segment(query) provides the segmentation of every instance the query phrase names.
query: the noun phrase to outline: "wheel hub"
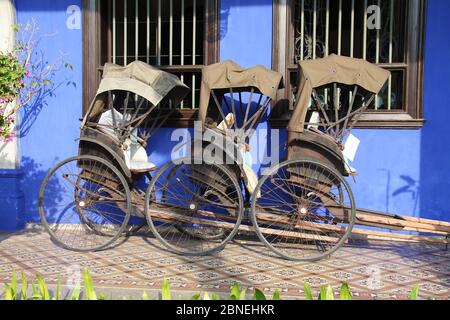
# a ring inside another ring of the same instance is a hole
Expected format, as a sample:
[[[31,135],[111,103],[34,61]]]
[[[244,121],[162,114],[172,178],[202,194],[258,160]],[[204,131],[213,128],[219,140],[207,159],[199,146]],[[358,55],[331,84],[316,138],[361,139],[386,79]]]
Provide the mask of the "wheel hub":
[[[196,210],[197,207],[195,203],[191,203],[189,206],[189,209],[193,211]]]

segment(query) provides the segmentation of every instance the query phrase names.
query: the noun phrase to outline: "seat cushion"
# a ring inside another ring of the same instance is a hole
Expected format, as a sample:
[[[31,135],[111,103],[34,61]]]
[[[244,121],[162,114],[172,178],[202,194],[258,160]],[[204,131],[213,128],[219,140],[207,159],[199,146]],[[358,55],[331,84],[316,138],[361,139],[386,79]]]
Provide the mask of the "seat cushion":
[[[134,173],[142,173],[154,171],[157,169],[156,165],[150,162],[132,161],[130,163],[130,171]]]

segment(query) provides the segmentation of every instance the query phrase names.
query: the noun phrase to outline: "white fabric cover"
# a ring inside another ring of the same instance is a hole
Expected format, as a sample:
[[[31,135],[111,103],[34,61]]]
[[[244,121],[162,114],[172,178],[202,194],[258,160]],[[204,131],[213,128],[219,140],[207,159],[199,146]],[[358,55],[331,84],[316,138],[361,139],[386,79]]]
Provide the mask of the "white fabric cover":
[[[98,125],[100,125],[101,130],[108,134],[114,138],[117,139],[118,137],[116,133],[113,128],[114,128],[114,123],[113,119],[116,121],[116,125],[123,120],[123,114],[114,109],[112,110],[114,111],[108,110],[102,114],[98,122]],[[113,117],[113,113],[114,115],[114,119]]]
[[[137,140],[137,131],[136,129],[132,131],[130,138],[125,141],[124,145],[129,147],[124,152],[124,156],[127,167],[133,172],[145,172],[152,171],[156,169],[156,165],[148,161],[148,156],[146,151]],[[113,128],[113,113],[110,109],[102,114],[98,123],[102,131],[116,139],[119,138]],[[114,109],[114,117],[117,122],[122,120],[123,116],[121,113]]]
[[[240,152],[244,163],[242,167],[243,169],[243,173],[244,183],[247,190],[252,194],[253,194],[257,186],[258,182],[258,178],[256,174],[253,170],[251,166],[252,164],[251,155],[249,152],[245,151],[243,147],[240,147]],[[229,113],[221,123],[216,127],[221,131],[225,132],[235,124],[235,118],[233,113]],[[257,197],[261,197],[258,194]]]
[[[148,155],[145,148],[137,141],[137,130],[135,129],[131,135],[131,143],[129,149],[129,157],[130,161],[129,167],[131,171],[142,172],[152,171],[156,169],[156,165],[148,161]]]

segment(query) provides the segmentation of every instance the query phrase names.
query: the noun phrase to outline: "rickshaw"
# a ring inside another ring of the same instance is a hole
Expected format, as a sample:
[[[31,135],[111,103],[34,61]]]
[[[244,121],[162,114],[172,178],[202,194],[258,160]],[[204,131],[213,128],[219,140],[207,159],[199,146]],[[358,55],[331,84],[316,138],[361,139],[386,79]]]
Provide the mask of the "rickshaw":
[[[266,115],[278,89],[282,86],[282,75],[262,66],[257,66],[246,69],[232,61],[228,60],[205,67],[202,72],[199,113],[200,126],[192,141],[186,145],[188,155],[184,158],[167,164],[155,175],[147,192],[145,201],[147,220],[153,232],[166,247],[175,252],[183,254],[205,255],[222,249],[241,230],[253,231],[250,226],[242,224],[245,206],[249,202],[258,182],[258,178],[246,159],[249,152],[249,141],[259,123]]]
[[[145,187],[151,179],[151,173],[157,170],[156,166],[149,161],[146,148],[147,143],[168,119],[173,109],[167,108],[177,106],[190,91],[176,76],[160,70],[139,61],[135,61],[124,67],[109,63],[104,66],[102,79],[95,97],[82,120],[78,150],[78,156],[72,157],[57,164],[48,174],[44,180],[39,193],[39,211],[42,223],[55,242],[65,248],[77,251],[91,251],[103,249],[109,246],[125,232],[130,233],[135,232],[145,224],[144,207]]]
[[[251,218],[257,234],[263,243],[274,252],[286,259],[300,261],[315,261],[329,256],[345,244],[351,233],[356,220],[356,209],[354,197],[346,178],[357,174],[344,155],[344,141],[363,114],[377,98],[389,77],[390,72],[363,60],[334,55],[321,59],[303,61],[299,63],[299,75],[297,95],[294,110],[287,129],[288,133],[286,161],[274,165],[265,171],[254,192],[260,196],[252,198],[252,211]]]

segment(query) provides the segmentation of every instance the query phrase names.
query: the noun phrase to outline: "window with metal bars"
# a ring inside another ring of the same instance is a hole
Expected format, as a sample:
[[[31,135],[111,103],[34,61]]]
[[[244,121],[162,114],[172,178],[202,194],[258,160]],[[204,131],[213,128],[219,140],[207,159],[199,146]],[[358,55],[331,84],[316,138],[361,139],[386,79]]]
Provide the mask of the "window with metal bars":
[[[125,65],[135,60],[140,60],[177,75],[188,86],[192,89],[190,93],[179,106],[174,115],[175,119],[182,120],[187,124],[194,118],[199,101],[202,66],[217,62],[218,56],[218,0],[111,0],[107,1],[91,0],[86,0],[84,14],[85,24],[92,26],[97,33],[85,28],[85,45],[84,56],[86,60],[84,68],[85,73],[92,73],[92,65],[100,69],[105,62],[111,62],[121,65]],[[100,76],[96,74],[96,78],[85,82],[85,89],[90,90],[86,86],[93,87],[98,84]],[[89,103],[89,99],[85,93],[85,103]]]
[[[422,52],[425,24],[424,19],[425,15],[426,1],[418,0],[275,0],[274,21],[274,68],[285,73],[287,88],[280,95],[278,101],[282,106],[282,111],[275,114],[276,118],[288,117],[289,111],[294,107],[297,76],[297,63],[302,60],[322,58],[332,53],[367,60],[389,70],[392,75],[379,95],[375,99],[361,121],[360,127],[419,127],[423,125],[422,112]],[[285,32],[286,46],[282,47],[283,32]]]

